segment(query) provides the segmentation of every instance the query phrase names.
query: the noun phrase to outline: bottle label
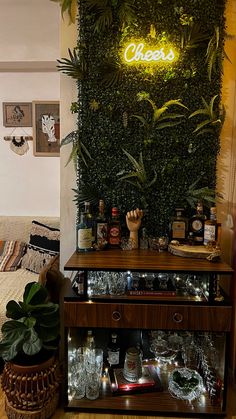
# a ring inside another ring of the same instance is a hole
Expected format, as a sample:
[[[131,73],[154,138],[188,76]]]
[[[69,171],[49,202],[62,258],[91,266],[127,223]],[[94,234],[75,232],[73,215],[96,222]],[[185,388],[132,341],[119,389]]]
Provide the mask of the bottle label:
[[[204,245],[206,245],[210,242],[214,242],[216,239],[216,225],[205,225],[204,234]]]
[[[119,245],[120,243],[120,232],[119,228],[114,226],[114,227],[111,228],[110,231],[109,243],[113,245]]]
[[[79,229],[78,232],[78,248],[82,250],[88,249],[92,247],[92,228],[88,228],[84,229]]]
[[[203,222],[201,220],[197,219],[193,221],[192,222],[192,230],[195,232],[199,232],[202,228],[203,230]]]
[[[186,232],[186,227],[185,222],[181,221],[173,221],[172,226],[172,238],[175,239],[179,239],[177,238],[183,239],[185,238]]]
[[[97,223],[97,243],[102,243],[107,240],[108,227],[107,223],[99,223],[101,222]]]
[[[108,357],[107,359],[110,365],[118,365],[119,363],[119,351],[114,351],[108,350]]]

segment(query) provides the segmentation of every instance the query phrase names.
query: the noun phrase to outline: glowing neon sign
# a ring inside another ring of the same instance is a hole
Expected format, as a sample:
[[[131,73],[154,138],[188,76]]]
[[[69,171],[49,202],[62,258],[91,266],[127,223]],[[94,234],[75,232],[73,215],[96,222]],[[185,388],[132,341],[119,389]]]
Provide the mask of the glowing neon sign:
[[[167,51],[164,51],[164,48],[162,47],[159,49],[151,49],[145,46],[142,42],[138,43],[132,42],[125,48],[124,55],[124,60],[125,62],[130,64],[135,63],[154,63],[162,61],[168,62],[172,62],[175,58],[175,56],[174,52],[171,48]]]

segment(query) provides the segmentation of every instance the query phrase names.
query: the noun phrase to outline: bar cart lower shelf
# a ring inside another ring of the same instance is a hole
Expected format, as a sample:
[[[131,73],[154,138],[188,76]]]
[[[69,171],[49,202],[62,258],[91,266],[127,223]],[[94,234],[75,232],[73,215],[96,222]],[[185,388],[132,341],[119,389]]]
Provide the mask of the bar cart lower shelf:
[[[190,402],[177,399],[171,396],[167,389],[160,392],[141,393],[125,395],[113,396],[110,390],[110,386],[107,378],[103,378],[100,397],[96,400],[92,401],[84,398],[77,401],[74,399],[69,402],[65,410],[73,410],[87,412],[93,412],[100,413],[104,412],[109,413],[116,413],[128,415],[133,414],[145,415],[148,414],[149,416],[153,415],[157,416],[159,414],[166,415],[168,414],[172,416],[175,415],[205,415],[214,418],[217,416],[225,416],[225,411],[219,406],[213,406],[211,403],[207,393],[203,393],[198,400],[194,400]]]
[[[209,417],[214,418],[226,415],[228,357],[233,306],[229,292],[219,294],[221,275],[225,275],[229,290],[232,278],[232,268],[223,262],[213,263],[206,260],[185,259],[171,254],[140,250],[128,252],[117,249],[86,254],[73,254],[65,266],[65,270],[79,272],[84,280],[81,294],[75,292],[74,288],[70,286],[64,297],[65,350],[66,358],[65,397],[64,410],[69,411],[130,415],[182,417]],[[161,384],[161,389],[135,393],[115,394],[111,390],[111,384],[105,367],[102,379],[99,397],[92,401],[85,398],[78,399],[71,393],[68,377],[69,372],[70,354],[84,344],[87,329],[92,329],[95,337],[96,346],[104,350],[104,363],[107,361],[107,346],[108,338],[114,330],[120,337],[120,347],[122,356],[121,369],[124,365],[124,355],[128,348],[141,343],[144,362],[152,360]],[[183,367],[185,363],[181,348],[177,358],[170,362],[159,364],[161,358],[150,353],[151,337],[164,333],[164,339],[191,336],[194,350],[200,357],[193,358],[192,369],[199,373],[204,384],[199,395],[191,400],[184,400],[169,391],[170,374],[176,369]],[[173,280],[177,290],[173,296],[164,290],[163,294],[143,295],[132,295],[129,290],[121,295],[113,295],[106,291],[99,294],[95,288],[102,277],[102,283],[113,273],[130,276],[130,271],[134,278],[149,279],[157,278],[162,281],[167,277]],[[219,383],[219,397],[215,397],[217,393],[211,393],[212,388],[206,380],[208,370],[213,374],[213,383]],[[203,290],[202,294],[192,292],[192,279]],[[212,361],[211,346],[204,346],[212,343],[217,357],[215,362]],[[204,358],[206,367],[202,369]],[[187,283],[190,288],[184,288]]]

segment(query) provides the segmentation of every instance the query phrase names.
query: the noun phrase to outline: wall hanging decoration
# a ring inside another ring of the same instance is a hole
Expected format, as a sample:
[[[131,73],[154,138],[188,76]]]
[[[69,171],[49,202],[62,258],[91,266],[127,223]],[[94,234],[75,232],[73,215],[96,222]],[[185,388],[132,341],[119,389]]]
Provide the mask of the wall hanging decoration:
[[[27,102],[3,102],[3,125],[6,127],[31,127],[32,125],[32,104]]]
[[[19,155],[24,155],[29,149],[29,147],[28,142],[26,138],[22,136],[20,137],[14,137],[14,135],[12,139],[10,142],[10,149],[14,152]]]
[[[59,60],[58,70],[77,79],[78,93],[78,129],[72,140],[74,151],[81,149],[76,144],[82,144],[89,153],[84,160],[78,152],[77,182],[74,199],[79,209],[85,198],[97,204],[99,199],[104,199],[108,212],[114,203],[123,215],[132,208],[142,208],[144,212],[143,221],[150,235],[164,235],[168,230],[169,222],[177,206],[184,206],[188,217],[200,197],[207,206],[217,197],[216,184],[216,165],[220,144],[220,134],[224,119],[224,108],[221,101],[222,65],[224,55],[225,21],[225,0],[174,0],[170,2],[163,0],[134,0],[106,1],[106,8],[102,0],[79,0],[78,31],[78,43],[70,57]]]
[[[60,122],[59,101],[33,101],[33,148],[35,156],[59,156],[60,152]]]

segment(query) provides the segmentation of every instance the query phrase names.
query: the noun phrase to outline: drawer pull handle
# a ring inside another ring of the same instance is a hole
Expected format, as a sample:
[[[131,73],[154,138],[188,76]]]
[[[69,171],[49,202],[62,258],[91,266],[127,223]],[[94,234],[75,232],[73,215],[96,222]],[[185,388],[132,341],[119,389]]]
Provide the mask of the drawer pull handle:
[[[175,312],[177,313],[174,313],[173,317],[173,321],[176,323],[181,323],[183,320],[183,315],[181,313]]]
[[[112,318],[114,321],[118,321],[121,319],[121,315],[120,312],[116,311],[113,311],[112,314]]]

